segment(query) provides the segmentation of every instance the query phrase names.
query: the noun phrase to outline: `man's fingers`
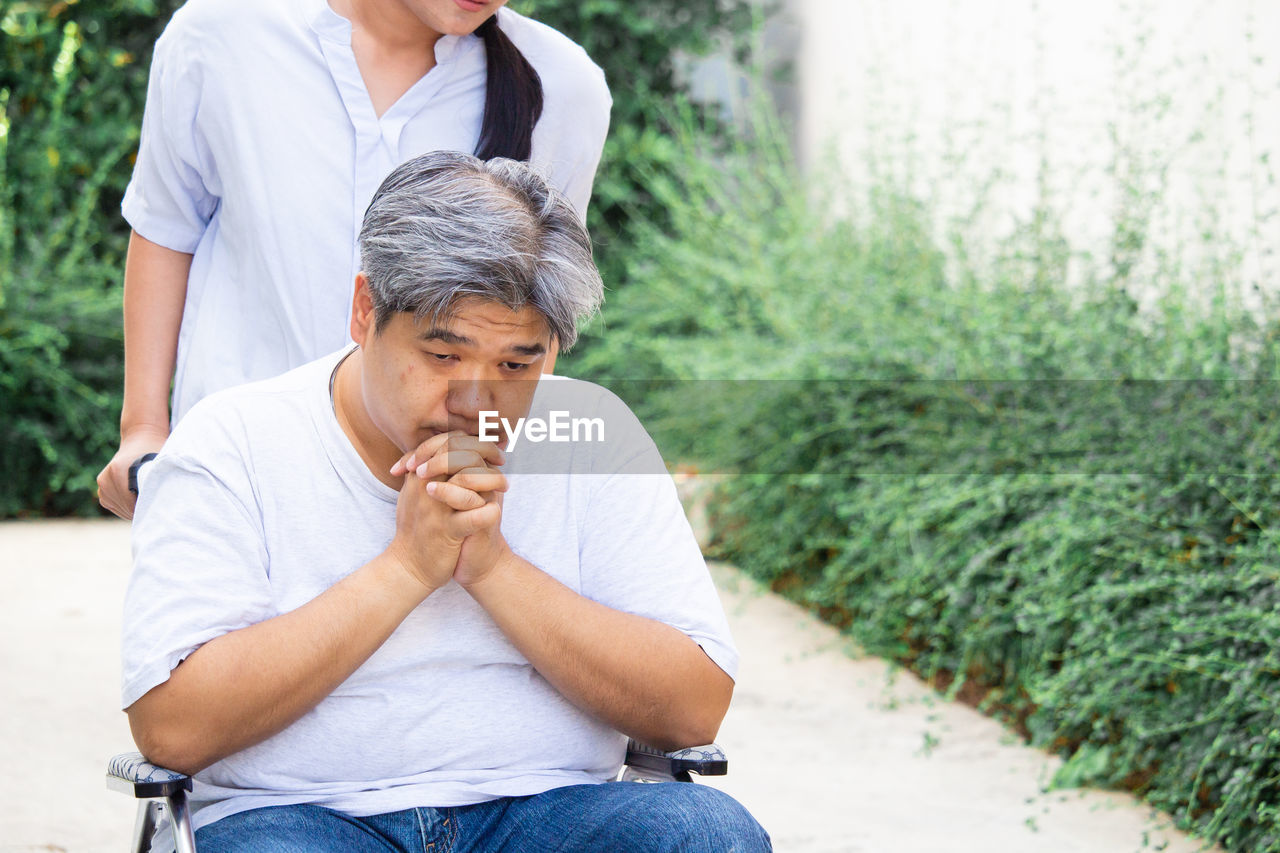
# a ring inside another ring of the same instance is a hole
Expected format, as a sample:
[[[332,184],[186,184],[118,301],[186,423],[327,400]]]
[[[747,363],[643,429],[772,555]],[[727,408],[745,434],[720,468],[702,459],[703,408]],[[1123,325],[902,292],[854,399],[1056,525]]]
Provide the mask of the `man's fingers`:
[[[465,538],[501,522],[501,505],[497,502],[486,502],[483,506],[458,513],[449,520],[453,535],[459,538]]]
[[[418,466],[420,462],[432,456],[453,437],[458,437],[466,434],[459,431],[454,431],[435,435],[401,457],[390,469],[390,473],[394,476],[398,476]]]
[[[462,470],[450,477],[448,483],[462,487],[485,496],[486,493],[507,491],[508,485],[507,479],[503,473],[490,468],[476,467]]]
[[[478,437],[461,431],[452,431],[434,436],[403,456],[393,466],[390,473],[396,476],[418,469],[418,475],[424,479],[440,476],[447,476],[460,468],[473,463],[457,464],[450,470],[439,468],[423,471],[423,466],[429,464],[435,456],[471,453],[489,465],[502,465],[505,461],[505,454],[496,442],[481,442]]]
[[[418,477],[425,480],[447,479],[467,469],[489,470],[488,465],[492,463],[479,453],[473,450],[442,450],[417,467],[416,472]]]
[[[498,466],[504,465],[506,458],[505,453],[497,442],[484,442],[474,435],[462,433],[451,433],[448,442],[436,453],[445,452],[450,454],[471,452],[484,460],[484,464]],[[419,462],[424,461],[424,457],[419,456]]]
[[[485,499],[475,492],[454,483],[433,481],[427,484],[426,489],[428,495],[457,511],[465,511],[483,507],[486,503]]]

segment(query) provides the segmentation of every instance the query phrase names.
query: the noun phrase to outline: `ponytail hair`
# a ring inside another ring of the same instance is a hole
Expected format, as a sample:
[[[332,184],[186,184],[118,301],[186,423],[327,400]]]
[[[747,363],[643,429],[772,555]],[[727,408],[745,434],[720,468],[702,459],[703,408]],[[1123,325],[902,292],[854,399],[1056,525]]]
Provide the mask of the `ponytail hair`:
[[[523,161],[530,160],[533,131],[543,109],[543,88],[537,72],[507,35],[499,28],[496,14],[486,20],[475,32],[484,42],[487,66],[486,94],[481,131],[475,154],[481,160],[503,157]]]

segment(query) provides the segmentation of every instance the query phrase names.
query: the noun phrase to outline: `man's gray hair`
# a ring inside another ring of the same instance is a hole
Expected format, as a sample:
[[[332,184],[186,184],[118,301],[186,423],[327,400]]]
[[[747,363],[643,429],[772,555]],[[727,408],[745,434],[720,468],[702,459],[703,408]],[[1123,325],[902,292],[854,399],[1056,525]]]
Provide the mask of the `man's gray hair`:
[[[562,350],[576,342],[578,324],[597,312],[602,298],[602,283],[592,258],[591,240],[569,200],[525,164],[500,157],[487,161],[460,152],[433,152],[403,163],[382,182],[365,214],[359,238],[362,268],[368,280],[377,331],[381,331],[396,312],[412,312],[416,319],[445,325],[460,301],[469,298],[498,302],[516,311],[528,306],[543,317]]]

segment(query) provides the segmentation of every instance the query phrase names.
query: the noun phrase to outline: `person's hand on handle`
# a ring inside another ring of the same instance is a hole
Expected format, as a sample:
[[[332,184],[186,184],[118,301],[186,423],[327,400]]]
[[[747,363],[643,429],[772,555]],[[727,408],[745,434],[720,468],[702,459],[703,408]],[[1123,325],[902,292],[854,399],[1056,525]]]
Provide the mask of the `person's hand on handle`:
[[[144,455],[158,453],[169,435],[165,430],[147,426],[140,426],[123,435],[118,450],[110,461],[97,476],[98,500],[103,507],[121,518],[128,520],[133,517],[137,495],[129,490],[129,470],[131,465]]]
[[[130,238],[125,270],[123,308],[125,356],[120,446],[113,458],[97,477],[99,500],[103,507],[124,519],[133,518],[136,496],[128,490],[128,472],[131,465],[143,455],[158,452],[168,436],[170,419],[169,394],[173,378],[180,323],[185,304],[187,281],[193,256],[155,244],[133,231]]]

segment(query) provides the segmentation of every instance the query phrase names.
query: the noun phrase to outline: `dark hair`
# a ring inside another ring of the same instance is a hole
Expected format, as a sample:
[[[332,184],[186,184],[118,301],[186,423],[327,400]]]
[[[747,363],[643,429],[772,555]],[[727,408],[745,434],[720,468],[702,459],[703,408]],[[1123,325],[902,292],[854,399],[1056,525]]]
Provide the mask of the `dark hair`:
[[[483,160],[501,157],[524,161],[530,160],[533,129],[540,117],[543,106],[543,88],[537,72],[507,35],[499,28],[496,14],[486,20],[475,32],[485,44],[487,68],[486,97],[481,131],[475,155]]]

